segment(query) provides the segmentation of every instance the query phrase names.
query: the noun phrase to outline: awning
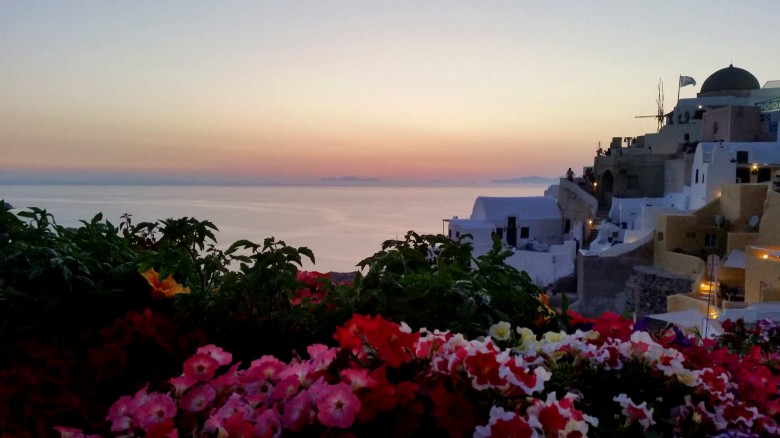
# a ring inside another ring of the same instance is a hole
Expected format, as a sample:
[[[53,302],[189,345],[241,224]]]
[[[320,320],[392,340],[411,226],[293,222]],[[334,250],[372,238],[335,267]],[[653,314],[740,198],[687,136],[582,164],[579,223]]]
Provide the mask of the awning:
[[[728,268],[732,268],[745,269],[746,263],[746,256],[744,251],[733,249],[729,253],[722,266]]]
[[[705,315],[695,309],[691,309],[687,310],[651,315],[647,317],[675,324],[681,327],[692,328],[694,327],[701,328]]]

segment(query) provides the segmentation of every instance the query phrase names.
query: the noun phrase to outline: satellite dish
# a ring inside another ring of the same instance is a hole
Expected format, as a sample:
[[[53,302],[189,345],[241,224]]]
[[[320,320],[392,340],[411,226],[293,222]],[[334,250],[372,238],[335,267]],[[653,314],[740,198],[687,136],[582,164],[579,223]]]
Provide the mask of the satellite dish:
[[[758,226],[760,218],[756,215],[751,216],[751,217],[748,222],[748,226],[752,229],[754,229]]]

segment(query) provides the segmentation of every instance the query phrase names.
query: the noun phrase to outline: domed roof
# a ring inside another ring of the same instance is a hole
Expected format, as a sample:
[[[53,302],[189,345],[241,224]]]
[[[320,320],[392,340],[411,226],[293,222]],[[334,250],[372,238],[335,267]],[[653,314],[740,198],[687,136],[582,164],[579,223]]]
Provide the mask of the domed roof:
[[[748,90],[759,89],[760,85],[756,77],[749,72],[743,69],[729,65],[729,67],[721,69],[715,72],[706,79],[702,85],[700,93],[706,93],[739,90]]]

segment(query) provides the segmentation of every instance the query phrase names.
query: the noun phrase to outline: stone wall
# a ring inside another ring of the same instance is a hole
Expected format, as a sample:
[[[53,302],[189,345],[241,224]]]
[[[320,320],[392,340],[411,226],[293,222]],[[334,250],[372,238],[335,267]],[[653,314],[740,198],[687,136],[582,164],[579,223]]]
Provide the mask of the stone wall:
[[[636,266],[626,282],[624,293],[626,298],[625,307],[625,312],[636,312],[636,316],[642,316],[667,312],[667,296],[682,293],[690,293],[694,281],[687,277],[671,273],[649,266]]]
[[[653,261],[652,241],[632,251],[623,255],[612,257],[586,256],[581,253],[578,254],[578,269],[577,302],[572,304],[571,309],[587,316],[597,316],[607,310],[617,313],[627,312],[625,289],[626,283],[634,272],[634,267],[652,265]]]

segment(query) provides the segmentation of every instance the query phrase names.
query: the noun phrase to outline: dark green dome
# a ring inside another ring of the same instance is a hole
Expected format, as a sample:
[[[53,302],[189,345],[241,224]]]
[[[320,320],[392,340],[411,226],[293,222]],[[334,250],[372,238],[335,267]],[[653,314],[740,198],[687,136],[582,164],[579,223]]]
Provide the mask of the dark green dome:
[[[702,85],[700,93],[705,94],[705,93],[731,91],[740,90],[740,91],[747,90],[759,89],[760,85],[756,77],[746,70],[729,65],[729,67],[718,70],[707,78]]]

